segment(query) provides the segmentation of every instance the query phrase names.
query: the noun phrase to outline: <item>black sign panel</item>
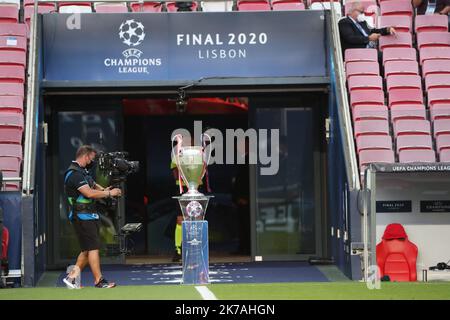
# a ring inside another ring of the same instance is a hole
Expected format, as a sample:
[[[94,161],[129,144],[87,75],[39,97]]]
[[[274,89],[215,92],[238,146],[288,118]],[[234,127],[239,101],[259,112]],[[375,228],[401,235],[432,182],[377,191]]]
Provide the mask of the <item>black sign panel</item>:
[[[430,201],[420,201],[420,212],[450,212],[450,201],[448,200],[434,200]]]
[[[396,201],[391,200],[393,201],[376,201],[376,212],[379,213],[404,212],[411,212],[412,210],[412,201],[408,200]]]

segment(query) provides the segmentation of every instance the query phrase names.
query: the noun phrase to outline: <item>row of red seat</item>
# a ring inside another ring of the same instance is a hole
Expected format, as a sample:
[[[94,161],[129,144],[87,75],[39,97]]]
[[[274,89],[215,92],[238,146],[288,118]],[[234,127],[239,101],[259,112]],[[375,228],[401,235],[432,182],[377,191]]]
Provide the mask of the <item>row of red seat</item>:
[[[419,55],[413,45],[411,17],[399,17],[403,25],[409,27],[393,36],[384,36],[380,38],[379,47],[382,58],[382,69],[384,77],[380,75],[379,55],[377,49],[350,49],[345,52],[345,65],[358,157],[361,170],[371,163],[377,162],[392,163],[398,161],[403,163],[418,162],[450,162],[450,39],[446,16],[445,23],[439,15],[415,17],[415,30],[417,34],[417,44]],[[399,25],[394,19],[386,19],[380,16],[380,22],[384,22],[388,25]],[[423,88],[426,92],[427,102],[424,101]]]
[[[25,24],[18,23],[18,7],[14,4],[2,4],[0,7],[0,169],[3,173],[5,177],[20,177],[20,171],[22,160],[23,151],[22,142],[24,123],[23,107],[25,92],[24,88],[25,84],[26,57],[27,55],[27,35],[28,31]],[[6,190],[19,190],[19,183],[15,182],[8,182],[6,185]]]
[[[125,2],[121,3],[89,2],[82,2],[59,2],[57,6],[56,3],[45,2],[38,4],[38,9],[40,13],[46,13],[58,11],[64,13],[75,10],[83,12],[116,13],[124,13],[129,12],[128,6]],[[305,4],[299,0],[274,0],[270,1],[262,0],[257,1],[251,0],[237,0],[237,9],[241,11],[259,11],[282,10],[305,10]],[[130,8],[131,12],[161,12],[165,9],[169,12],[174,12],[178,10],[175,2],[167,2],[147,1],[142,3],[136,2],[130,3]],[[17,5],[2,4],[0,7],[0,21],[9,22],[18,22],[18,9]],[[32,0],[24,0],[25,21],[29,20],[32,13],[34,4]],[[199,2],[193,1],[192,11],[196,11],[199,7]],[[231,3],[223,7],[232,9],[233,1],[221,1]],[[208,3],[202,3],[202,8],[207,9]]]

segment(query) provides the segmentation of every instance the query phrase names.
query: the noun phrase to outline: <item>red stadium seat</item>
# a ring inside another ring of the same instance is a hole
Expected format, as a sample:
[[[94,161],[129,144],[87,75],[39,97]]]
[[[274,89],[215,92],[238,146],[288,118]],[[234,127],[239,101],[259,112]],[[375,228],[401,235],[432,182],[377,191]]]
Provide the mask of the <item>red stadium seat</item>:
[[[431,135],[402,135],[397,137],[397,153],[404,150],[419,150],[423,149],[428,150],[433,150],[432,138]]]
[[[47,5],[38,4],[38,13],[40,14],[51,13],[56,12],[57,9],[55,4],[49,3],[47,3]],[[24,20],[25,22],[29,27],[30,23],[32,14],[33,16],[34,10],[34,6],[30,5],[29,6],[25,6],[24,11]]]
[[[387,276],[389,277],[390,281],[406,282],[413,281],[417,281],[416,260],[417,262],[418,251],[417,247],[414,243],[410,242],[402,225],[395,223],[387,226],[381,241],[376,247],[376,258],[380,273],[380,278]]]
[[[439,153],[443,150],[448,149],[450,149],[450,134],[442,134],[436,137],[436,148],[438,153]]]
[[[397,16],[393,15],[391,16],[380,16],[378,19],[378,27],[381,28],[389,27],[393,27],[395,28],[397,32],[411,32],[412,30],[412,21],[411,17],[407,16]]]
[[[403,135],[431,135],[431,128],[429,120],[423,120],[409,119],[407,120],[399,120],[393,123],[394,135],[396,137]]]
[[[10,157],[0,157],[0,170],[3,172],[10,171],[15,172],[19,172],[20,170],[20,163],[17,159]]]
[[[0,36],[20,36],[25,38],[27,34],[27,29],[25,24],[19,23],[1,23],[0,26]]]
[[[448,47],[425,47],[420,50],[420,64],[423,65],[423,62],[427,60],[440,60],[445,59],[450,60],[450,48]]]
[[[424,105],[416,104],[412,104],[414,105],[394,105],[391,109],[391,116],[392,122],[396,122],[398,120],[414,120],[412,119],[421,120],[426,120],[426,110]]]
[[[353,117],[353,121],[366,120],[387,120],[389,119],[387,106],[381,105],[358,105],[353,108],[352,113]]]
[[[437,14],[432,15],[417,15],[415,19],[415,33],[426,32],[430,32],[439,31],[448,32],[448,16]]]
[[[436,155],[434,150],[403,150],[399,152],[399,162],[402,163],[418,163],[422,162],[427,163],[431,163],[436,162]]]
[[[424,79],[427,75],[436,74],[450,74],[450,60],[441,60],[437,59],[439,60],[428,60],[424,61],[422,68],[422,73]]]
[[[128,12],[128,8],[126,4],[127,3],[121,2],[123,3],[113,3],[97,2],[99,3],[94,3],[94,6],[95,12],[100,13],[126,13]]]
[[[0,143],[21,143],[24,124],[23,113],[0,113]]]
[[[423,99],[422,90],[420,89],[395,89],[397,90],[392,90],[388,92],[389,98],[389,106],[390,108],[395,105],[416,104],[423,104]]]
[[[433,124],[434,130],[434,137],[436,138],[440,135],[446,134],[450,134],[450,119],[436,119]]]
[[[436,88],[450,88],[450,74],[432,74],[425,77],[425,83],[427,92],[429,89]]]
[[[428,90],[427,95],[428,93],[428,102],[430,109],[432,108],[434,104],[450,104],[450,89],[446,88],[435,88],[437,89],[432,89]]]
[[[0,50],[16,50],[26,52],[27,46],[27,39],[26,37],[16,36],[0,36]]]
[[[440,156],[440,162],[450,162],[450,149],[445,149],[443,150],[442,150],[439,156]]]
[[[59,13],[88,13],[92,12],[91,2],[59,2],[58,9]]]
[[[379,76],[353,76],[348,79],[348,86],[350,93],[351,91],[360,90],[371,89],[383,91],[383,87],[382,78]]]
[[[382,16],[392,15],[397,16],[407,16],[412,17],[413,15],[413,8],[411,2],[408,0],[387,0],[389,1],[384,1],[380,2],[380,11]]]
[[[388,77],[392,75],[419,75],[419,70],[418,63],[415,61],[397,61],[393,60],[391,61],[387,61],[384,66],[384,73],[385,77]]]
[[[0,4],[0,23],[18,23],[19,21],[19,11],[18,7],[14,4]]]
[[[298,10],[305,10],[305,6],[303,2],[299,0],[272,0],[272,9],[275,11],[279,11]]]
[[[387,120],[362,120],[360,121],[356,121],[354,124],[355,137],[357,137],[363,135],[389,135],[389,124]]]
[[[0,65],[14,65],[25,66],[26,64],[26,52],[22,51],[18,51],[12,50],[13,51],[7,50],[0,50]]]
[[[391,136],[385,135],[360,135],[356,140],[357,148],[357,152],[359,153],[363,150],[392,150],[392,140]]]
[[[18,144],[0,144],[0,157],[10,157],[18,159],[21,163],[22,159],[22,146]]]
[[[420,49],[428,47],[450,47],[450,33],[446,32],[424,32],[417,34],[417,47]]]
[[[17,127],[2,127],[0,124],[0,143],[7,143],[20,144],[22,143],[22,139],[23,129],[21,129]]]
[[[389,47],[383,50],[383,65],[384,65],[389,61],[417,61],[417,57],[416,50],[413,48],[391,48]]]
[[[351,106],[354,107],[357,105],[385,105],[384,96],[384,92],[379,90],[357,90],[350,92],[350,96]]]
[[[4,112],[0,113],[0,127],[4,128],[5,127],[11,127],[23,129],[24,125],[24,121],[23,114],[19,113],[2,113]]]
[[[163,7],[163,3],[159,2],[147,1],[149,2],[138,3],[140,2],[134,2],[130,4],[131,10],[133,12],[151,12],[156,13],[161,12]]]
[[[394,35],[381,36],[379,40],[379,47],[382,51],[387,48],[412,48],[412,37],[411,33],[403,32],[401,32]]]
[[[0,82],[6,82],[10,83],[13,82],[20,83],[24,83],[25,72],[25,68],[22,66],[4,66],[0,65]]]
[[[350,62],[346,63],[346,75],[348,79],[352,76],[360,75],[373,76],[378,76],[379,74],[379,66],[378,62],[374,62],[372,61],[368,62],[362,61],[364,62]]]
[[[347,49],[344,54],[345,56],[345,63],[358,61],[360,62],[365,61],[369,61],[378,62],[378,54],[376,49]]]
[[[270,11],[271,9],[270,3],[268,1],[262,0],[258,1],[254,0],[237,0],[237,5],[238,11]]]
[[[430,106],[430,113],[431,121],[435,121],[437,119],[450,118],[450,103],[448,104],[435,104]]]
[[[24,99],[19,96],[0,96],[0,113],[11,113],[9,112],[18,113],[22,113],[23,111],[23,100]]]
[[[22,83],[0,83],[0,96],[19,96],[23,98],[24,96],[24,84]]]
[[[394,154],[393,150],[362,150],[359,154],[360,169],[362,172],[365,168],[365,167],[372,163],[394,163],[395,161]]]
[[[416,88],[422,90],[422,80],[420,76],[418,75],[391,75],[387,77],[387,82],[386,80],[387,88],[388,92],[393,91],[391,90],[406,89],[410,88],[414,89]]]

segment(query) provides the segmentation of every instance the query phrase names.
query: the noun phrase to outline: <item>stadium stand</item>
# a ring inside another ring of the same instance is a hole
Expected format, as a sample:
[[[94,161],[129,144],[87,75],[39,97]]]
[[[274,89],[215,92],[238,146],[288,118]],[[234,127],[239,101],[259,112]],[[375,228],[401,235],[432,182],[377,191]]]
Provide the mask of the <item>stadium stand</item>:
[[[380,37],[379,43],[380,59],[375,49],[349,49],[344,53],[348,88],[358,154],[361,168],[374,161],[385,162],[423,162],[448,161],[450,126],[450,36],[447,17],[439,15],[428,15],[414,16],[410,1],[394,0],[380,1],[381,15],[378,19],[378,27],[395,26],[398,35]],[[383,76],[381,91],[379,85],[379,75]],[[383,64],[381,72],[378,71],[379,61]],[[388,149],[394,147],[395,153],[391,154]],[[386,129],[386,117],[390,120]],[[386,101],[389,108],[384,107]],[[393,141],[388,141],[392,135]]]

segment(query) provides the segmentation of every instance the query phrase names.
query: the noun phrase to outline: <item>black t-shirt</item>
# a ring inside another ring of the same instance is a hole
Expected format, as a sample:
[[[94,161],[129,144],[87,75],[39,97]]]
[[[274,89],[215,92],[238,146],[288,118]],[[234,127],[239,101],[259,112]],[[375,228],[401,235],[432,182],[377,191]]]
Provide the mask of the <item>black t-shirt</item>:
[[[440,13],[446,6],[450,6],[450,0],[436,0],[435,14],[436,13]]]

